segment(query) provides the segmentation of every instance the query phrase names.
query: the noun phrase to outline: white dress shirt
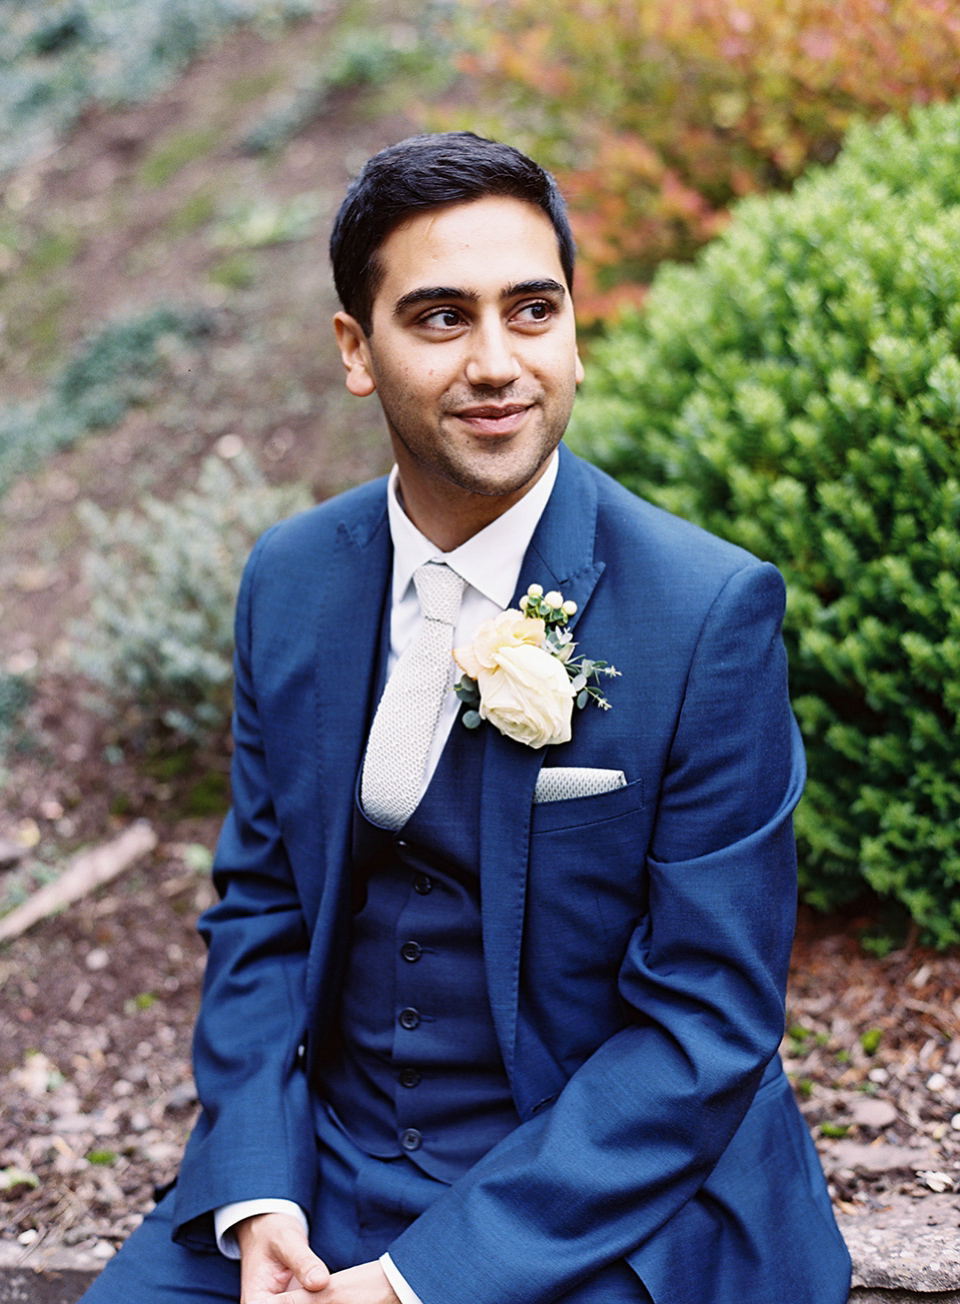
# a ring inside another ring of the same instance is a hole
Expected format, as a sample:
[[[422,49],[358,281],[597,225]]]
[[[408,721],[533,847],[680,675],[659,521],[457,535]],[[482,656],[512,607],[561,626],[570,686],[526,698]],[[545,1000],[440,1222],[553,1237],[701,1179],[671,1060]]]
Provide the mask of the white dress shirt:
[[[419,566],[434,559],[445,563],[466,581],[453,643],[455,648],[469,643],[478,624],[506,610],[516,590],[525,553],[555,484],[558,468],[558,454],[554,453],[546,470],[529,492],[496,520],[451,552],[444,553],[421,533],[406,514],[400,500],[397,466],[392,469],[388,482],[388,513],[393,553],[390,641],[387,672],[388,678],[402,653],[418,634],[422,618],[412,575]],[[233,1227],[244,1218],[267,1212],[285,1212],[298,1219],[306,1232],[308,1225],[304,1210],[290,1200],[268,1198],[231,1203],[216,1210],[214,1218],[217,1244],[226,1257],[239,1258],[239,1249]],[[432,777],[461,704],[452,690],[444,705],[435,732],[421,790],[421,797]],[[393,1264],[387,1253],[379,1261],[401,1304],[422,1304]],[[451,685],[460,676],[452,662]]]

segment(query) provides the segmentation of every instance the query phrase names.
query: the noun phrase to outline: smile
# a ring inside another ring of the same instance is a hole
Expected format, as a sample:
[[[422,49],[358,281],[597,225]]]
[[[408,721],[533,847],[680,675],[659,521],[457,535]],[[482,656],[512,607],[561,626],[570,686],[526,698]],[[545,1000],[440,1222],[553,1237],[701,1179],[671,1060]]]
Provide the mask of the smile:
[[[468,426],[473,433],[480,435],[500,435],[512,433],[521,426],[532,406],[523,404],[493,405],[488,404],[473,406],[454,413],[457,420]]]

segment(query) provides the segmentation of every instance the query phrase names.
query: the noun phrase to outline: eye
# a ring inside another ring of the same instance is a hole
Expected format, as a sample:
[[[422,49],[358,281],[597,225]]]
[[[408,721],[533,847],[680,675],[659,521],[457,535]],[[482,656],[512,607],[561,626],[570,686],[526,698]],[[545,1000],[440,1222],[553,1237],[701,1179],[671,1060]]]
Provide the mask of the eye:
[[[543,324],[549,321],[555,312],[554,305],[545,300],[537,300],[523,305],[516,310],[513,318],[523,324]]]
[[[462,314],[456,309],[451,306],[432,310],[422,316],[418,320],[418,325],[437,330],[453,330],[463,324]]]

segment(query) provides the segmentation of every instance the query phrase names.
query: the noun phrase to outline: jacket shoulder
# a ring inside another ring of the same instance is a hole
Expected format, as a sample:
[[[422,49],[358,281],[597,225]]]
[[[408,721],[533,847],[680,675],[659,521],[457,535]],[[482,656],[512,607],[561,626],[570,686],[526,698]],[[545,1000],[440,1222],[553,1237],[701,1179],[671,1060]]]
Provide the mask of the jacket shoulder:
[[[629,491],[605,473],[585,462],[582,469],[593,480],[597,495],[597,553],[616,569],[657,578],[660,585],[667,589],[677,584],[689,595],[691,588],[702,587],[705,592],[714,592],[738,572],[761,567],[774,573],[775,569],[745,549],[655,505]]]
[[[259,570],[265,567],[271,571],[278,567],[301,568],[304,564],[315,565],[328,555],[341,529],[345,529],[361,542],[365,542],[382,526],[386,526],[386,477],[381,477],[337,495],[315,506],[274,524],[258,539],[248,564]]]

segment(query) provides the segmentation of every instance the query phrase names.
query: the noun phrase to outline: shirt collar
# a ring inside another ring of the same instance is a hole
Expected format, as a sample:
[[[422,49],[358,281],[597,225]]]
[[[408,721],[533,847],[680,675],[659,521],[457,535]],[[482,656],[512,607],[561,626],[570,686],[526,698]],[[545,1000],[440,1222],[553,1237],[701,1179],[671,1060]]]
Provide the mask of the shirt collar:
[[[559,459],[556,450],[545,472],[527,494],[489,525],[451,552],[444,553],[418,530],[403,510],[398,495],[398,469],[393,466],[388,483],[388,517],[394,550],[392,600],[395,605],[403,600],[416,568],[431,560],[441,559],[471,585],[502,609],[507,609],[516,589],[525,553],[554,486],[558,470]]]

